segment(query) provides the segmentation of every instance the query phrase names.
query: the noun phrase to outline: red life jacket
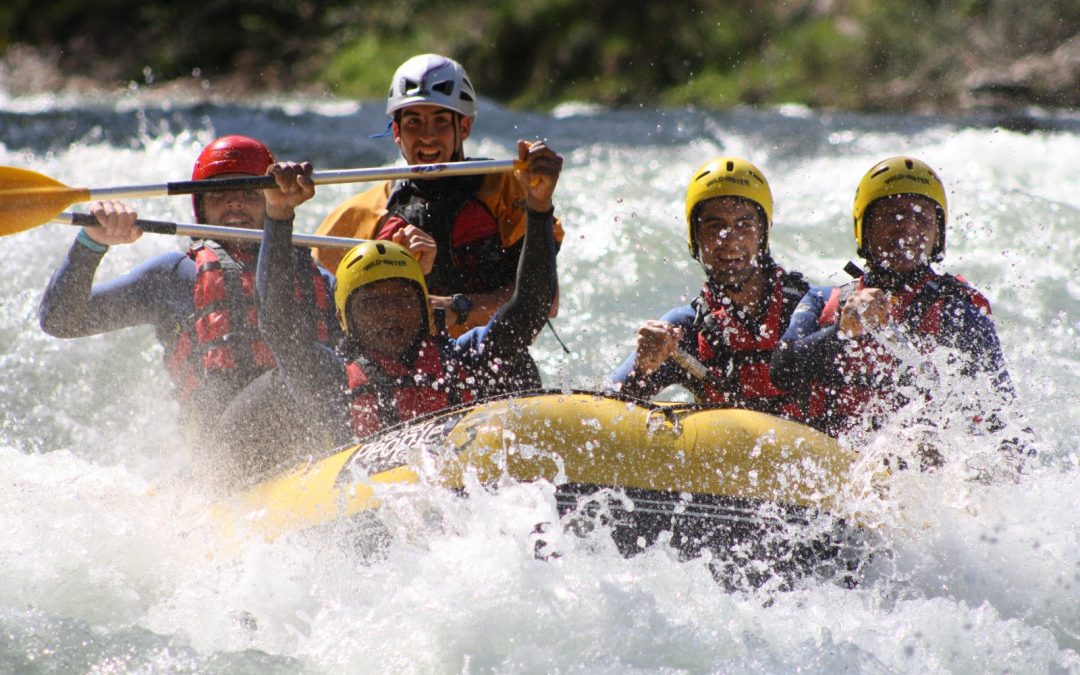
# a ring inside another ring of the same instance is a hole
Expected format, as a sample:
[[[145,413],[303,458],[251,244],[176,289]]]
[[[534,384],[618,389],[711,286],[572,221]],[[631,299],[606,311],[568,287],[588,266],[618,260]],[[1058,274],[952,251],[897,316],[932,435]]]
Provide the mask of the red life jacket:
[[[177,388],[179,401],[188,402],[210,377],[227,386],[232,394],[277,364],[272,353],[259,331],[255,287],[256,249],[229,247],[208,240],[193,242],[187,254],[196,264],[194,291],[195,312],[188,325],[180,327],[178,337],[165,354],[166,366]],[[325,344],[330,341],[329,311],[332,302],[329,288],[307,251],[297,249],[295,254],[309,266],[310,274],[297,276],[296,297],[315,327],[316,338]]]
[[[905,403],[895,387],[897,364],[888,350],[871,337],[865,336],[849,342],[837,363],[839,384],[832,386],[819,382],[812,383],[806,405],[806,417],[817,426],[833,432],[849,427],[852,420],[862,417],[868,406],[877,405],[884,411],[894,411]],[[935,337],[941,335],[943,312],[947,299],[961,297],[989,315],[990,309],[988,300],[958,276],[937,274],[931,271],[900,292],[893,292],[890,307],[890,319],[901,325],[912,335]],[[819,325],[823,327],[838,323],[841,308],[851,294],[864,288],[864,277],[832,290],[819,318]],[[925,353],[931,352],[936,344],[935,340],[918,341],[918,348]]]
[[[732,314],[707,284],[695,304],[698,314],[694,324],[699,326],[697,347],[700,359],[713,375],[713,382],[725,383],[722,388],[703,382],[700,396],[710,402],[778,414],[798,419],[802,415],[799,400],[793,393],[777,388],[771,380],[769,369],[772,353],[783,334],[794,310],[808,287],[799,275],[774,267],[766,307],[759,323],[755,326],[749,326]]]
[[[379,430],[442,409],[473,400],[474,394],[466,382],[466,374],[447,363],[439,341],[429,336],[422,343],[416,363],[411,368],[395,360],[377,356],[355,358],[346,365],[347,384],[350,400],[350,419],[355,437],[361,438]]]

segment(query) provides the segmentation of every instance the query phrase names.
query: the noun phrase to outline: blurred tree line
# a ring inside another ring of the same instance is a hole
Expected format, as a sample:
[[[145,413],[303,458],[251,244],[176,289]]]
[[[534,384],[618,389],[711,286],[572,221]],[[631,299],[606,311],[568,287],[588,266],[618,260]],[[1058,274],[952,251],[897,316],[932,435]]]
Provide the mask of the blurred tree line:
[[[171,0],[53,0],[43,3],[8,0],[0,10],[0,52],[17,42],[57,50],[60,71],[115,82],[200,76],[211,79],[227,75],[257,89],[287,89],[320,85],[339,95],[373,99],[384,95],[395,66],[412,54],[433,50],[462,60],[481,94],[514,105],[545,108],[566,100],[586,100],[612,105],[701,105],[713,107],[788,102],[853,109],[951,108],[972,88],[972,73],[1007,69],[1028,55],[1051,55],[1071,38],[1080,46],[1080,0],[908,0],[902,3],[873,0],[683,0],[655,3],[629,3],[622,0],[326,0],[214,0],[182,5]],[[1048,105],[1079,105],[1080,87],[1058,86],[1060,92],[1032,90],[1012,93]]]

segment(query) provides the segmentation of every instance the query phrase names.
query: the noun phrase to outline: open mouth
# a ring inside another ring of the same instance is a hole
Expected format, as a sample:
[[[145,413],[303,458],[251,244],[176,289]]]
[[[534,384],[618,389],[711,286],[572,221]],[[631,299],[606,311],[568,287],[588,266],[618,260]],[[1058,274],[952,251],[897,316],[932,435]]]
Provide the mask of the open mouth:
[[[713,265],[721,267],[741,267],[747,263],[746,259],[742,256],[736,255],[718,255],[713,257]]]
[[[226,214],[222,221],[222,225],[230,227],[252,227],[255,223],[247,214]]]
[[[441,151],[438,149],[426,150],[422,149],[417,151],[416,155],[419,163],[434,163],[440,161]]]

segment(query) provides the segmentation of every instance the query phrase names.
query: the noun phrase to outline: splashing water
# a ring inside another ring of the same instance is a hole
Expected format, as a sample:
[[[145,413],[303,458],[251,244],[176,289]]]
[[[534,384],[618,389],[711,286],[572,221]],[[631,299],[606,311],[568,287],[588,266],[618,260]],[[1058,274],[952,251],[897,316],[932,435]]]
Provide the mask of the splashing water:
[[[990,298],[1018,399],[1012,424],[1034,428],[1040,452],[1017,480],[972,480],[999,473],[998,438],[971,436],[963,423],[937,424],[935,441],[947,462],[937,473],[899,472],[889,478],[887,494],[852,495],[853,505],[884,543],[855,589],[812,578],[791,591],[726,591],[713,581],[707,558],[685,562],[663,545],[626,560],[600,532],[582,539],[557,530],[549,535],[560,556],[545,562],[535,558],[534,524],[557,520],[553,487],[545,484],[502,484],[497,495],[477,488],[468,499],[411,486],[389,494],[379,521],[390,542],[376,554],[358,549],[354,522],[224,550],[204,514],[208,499],[184,480],[188,457],[152,331],[144,328],[66,342],[43,335],[36,325],[37,299],[76,232],[61,225],[44,226],[2,241],[0,336],[0,507],[7,533],[0,547],[0,672],[648,672],[777,671],[1080,672],[1080,529],[1075,514],[1080,428],[1073,402],[1080,393],[1080,177],[1070,159],[1080,155],[1080,117],[1048,117],[1047,130],[1025,135],[996,128],[988,120],[844,115],[804,111],[567,111],[554,117],[513,113],[485,104],[468,149],[472,156],[505,158],[517,137],[545,137],[567,160],[555,202],[568,232],[560,256],[561,309],[556,324],[570,355],[546,331],[533,349],[547,385],[592,389],[630,351],[636,326],[695,295],[703,275],[687,254],[681,201],[691,170],[718,153],[746,155],[768,173],[776,200],[772,248],[779,262],[819,283],[844,281],[840,269],[853,252],[849,206],[862,171],[886,155],[911,154],[927,160],[946,180],[952,215],[944,270],[962,274]],[[79,187],[184,180],[200,147],[218,134],[243,133],[265,139],[281,158],[312,160],[322,170],[396,162],[393,144],[366,138],[384,125],[378,102],[270,100],[241,105],[148,103],[135,96],[113,101],[0,100],[0,163],[32,169]],[[948,412],[912,409],[863,445],[862,465],[911,452],[923,432],[919,418]],[[183,249],[183,241],[148,234],[135,245],[111,249],[97,278],[112,277],[157,252]],[[358,186],[332,186],[302,208],[297,226],[307,232]],[[138,201],[142,217],[190,221],[189,199]],[[956,411],[971,394],[961,385],[945,386]],[[945,364],[935,363],[934,383],[950,382]]]

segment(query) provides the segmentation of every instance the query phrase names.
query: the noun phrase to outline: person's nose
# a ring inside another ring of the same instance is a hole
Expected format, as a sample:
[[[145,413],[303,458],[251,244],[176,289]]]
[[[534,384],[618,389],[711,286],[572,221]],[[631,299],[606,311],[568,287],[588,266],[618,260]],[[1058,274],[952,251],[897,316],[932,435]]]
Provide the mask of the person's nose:
[[[736,242],[739,238],[736,231],[733,227],[726,226],[717,228],[712,232],[712,240],[715,244],[720,245],[732,243]]]
[[[898,231],[907,236],[913,236],[921,233],[923,229],[923,225],[918,214],[910,213],[904,214],[897,224]]]
[[[426,141],[430,141],[436,136],[434,123],[426,122],[421,126],[420,135],[421,140]]]

